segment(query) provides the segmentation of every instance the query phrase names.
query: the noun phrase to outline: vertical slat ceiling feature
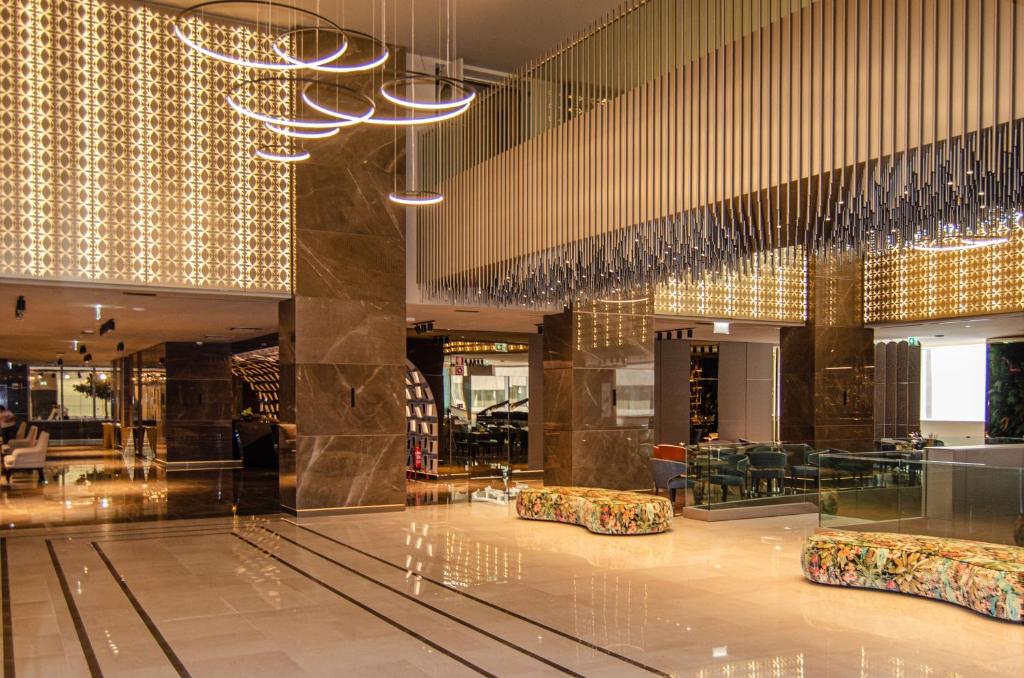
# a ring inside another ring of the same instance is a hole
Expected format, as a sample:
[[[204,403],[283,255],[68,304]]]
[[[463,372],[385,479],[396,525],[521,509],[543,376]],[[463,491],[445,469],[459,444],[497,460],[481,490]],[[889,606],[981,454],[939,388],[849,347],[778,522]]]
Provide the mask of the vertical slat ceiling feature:
[[[443,205],[419,212],[419,282],[429,297],[449,302],[506,305],[560,304],[655,284],[668,279],[793,265],[790,253],[880,252],[956,236],[1004,234],[1020,223],[1024,102],[1020,101],[1024,9],[1011,0],[644,0],[631,2],[486,94],[472,110],[423,134],[419,161],[431,188],[446,195]]]

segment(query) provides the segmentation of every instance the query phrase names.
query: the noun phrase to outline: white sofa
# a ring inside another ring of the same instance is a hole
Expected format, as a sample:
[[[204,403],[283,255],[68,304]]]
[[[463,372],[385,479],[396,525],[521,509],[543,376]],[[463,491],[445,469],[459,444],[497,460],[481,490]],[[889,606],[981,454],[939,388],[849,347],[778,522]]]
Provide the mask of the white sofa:
[[[17,448],[3,457],[3,471],[9,485],[12,472],[26,470],[38,472],[40,481],[44,480],[44,469],[50,434],[42,431],[38,436],[35,444],[29,447],[23,447]]]

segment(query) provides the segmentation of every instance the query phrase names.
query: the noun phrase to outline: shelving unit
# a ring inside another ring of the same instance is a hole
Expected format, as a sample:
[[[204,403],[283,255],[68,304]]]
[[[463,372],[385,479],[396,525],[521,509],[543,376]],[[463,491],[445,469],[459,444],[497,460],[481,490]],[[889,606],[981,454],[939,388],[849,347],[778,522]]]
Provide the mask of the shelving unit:
[[[420,371],[413,365],[407,362],[407,369],[405,377],[406,393],[407,437],[407,474],[416,477],[422,476],[436,478],[438,474],[438,420],[436,403],[429,385]],[[418,445],[420,452],[420,465],[416,465],[416,451]]]

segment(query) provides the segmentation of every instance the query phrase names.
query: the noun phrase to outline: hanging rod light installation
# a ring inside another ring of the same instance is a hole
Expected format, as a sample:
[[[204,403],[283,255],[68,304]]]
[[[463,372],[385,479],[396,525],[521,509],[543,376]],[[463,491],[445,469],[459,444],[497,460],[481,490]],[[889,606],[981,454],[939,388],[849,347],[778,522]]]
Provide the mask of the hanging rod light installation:
[[[390,53],[385,43],[369,34],[348,29],[300,28],[282,33],[274,42],[271,48],[278,57],[295,68],[306,69],[329,74],[349,74],[373,70],[384,65],[390,57]],[[304,61],[290,54],[286,43],[293,42],[301,50],[311,35],[318,39],[314,42],[319,46],[319,36],[327,35],[345,44],[350,56],[354,53],[362,58],[362,62],[356,59],[341,59],[342,54],[331,60],[319,59],[312,61]]]
[[[444,208],[428,211],[420,221],[419,268],[427,295],[442,303],[561,304],[606,297],[612,289],[641,289],[674,278],[695,280],[731,271],[766,270],[800,252],[812,257],[907,249],[947,239],[945,228],[956,223],[961,246],[1008,235],[992,226],[990,212],[1018,215],[1024,205],[1024,5],[1004,0],[835,0],[763,2],[758,0],[631,0],[561,46],[480,95],[469,112],[438,124],[422,137],[418,158],[422,187],[445,194]],[[1020,218],[1010,218],[1000,229],[1021,229]]]

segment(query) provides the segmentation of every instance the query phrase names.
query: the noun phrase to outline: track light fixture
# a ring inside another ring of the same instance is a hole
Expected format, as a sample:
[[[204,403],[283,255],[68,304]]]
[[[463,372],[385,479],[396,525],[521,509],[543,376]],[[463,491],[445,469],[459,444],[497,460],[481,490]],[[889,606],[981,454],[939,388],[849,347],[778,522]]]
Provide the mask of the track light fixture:
[[[100,326],[99,331],[100,336],[104,335],[115,330],[116,328],[115,320],[113,318],[109,319]]]
[[[79,344],[78,347],[78,352],[83,355],[87,353],[87,349],[85,344]]]
[[[23,320],[26,310],[26,301],[24,296],[18,296],[16,303],[15,316],[16,320]]]
[[[84,363],[88,364],[92,361],[92,357],[90,353],[86,353],[83,359]]]
[[[116,347],[116,351],[120,353],[125,351],[125,346],[123,340],[122,342],[118,342],[117,346]]]

